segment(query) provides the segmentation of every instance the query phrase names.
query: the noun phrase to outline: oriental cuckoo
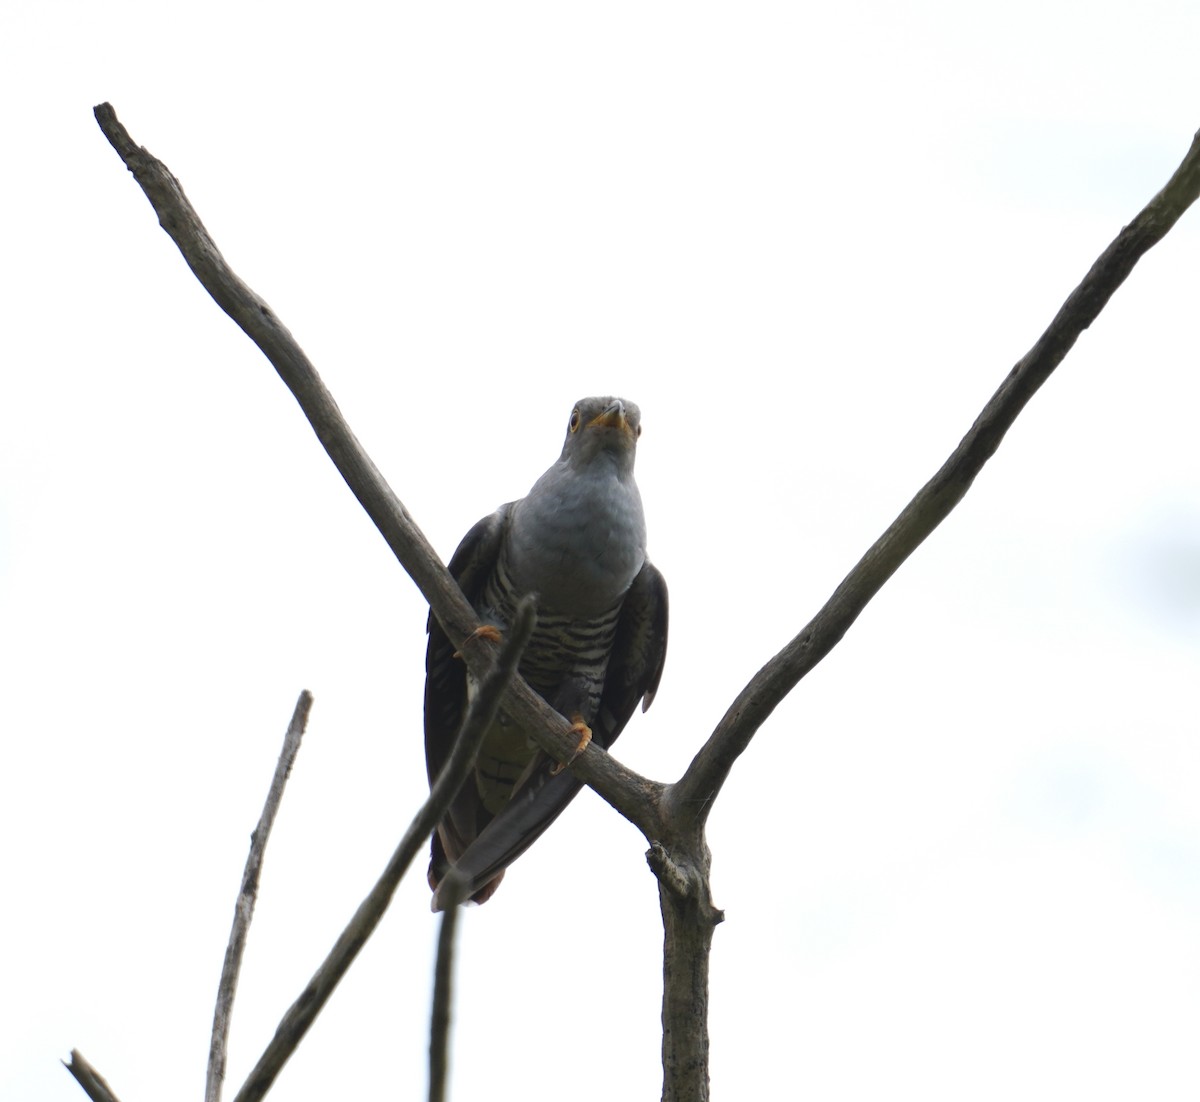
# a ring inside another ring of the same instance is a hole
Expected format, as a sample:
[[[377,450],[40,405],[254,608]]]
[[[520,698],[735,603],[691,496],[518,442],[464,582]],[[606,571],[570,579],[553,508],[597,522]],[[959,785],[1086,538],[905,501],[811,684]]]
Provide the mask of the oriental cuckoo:
[[[655,695],[664,665],[669,604],[664,579],[645,555],[645,521],[633,470],[641,415],[635,404],[610,397],[593,397],[580,400],[571,412],[562,453],[523,499],[505,504],[470,529],[448,566],[485,625],[478,633],[497,639],[521,598],[530,593],[536,598],[537,622],[518,669],[534,690],[570,721],[579,737],[578,755],[591,740],[607,749],[618,737],[640,701],[645,711]],[[470,898],[481,904],[494,893],[506,868],[536,840],[578,792],[582,783],[537,747],[531,736],[500,709],[483,742],[474,767],[433,836],[429,876],[435,911],[446,905],[437,890],[450,864],[456,865]],[[427,768],[431,785],[445,762],[474,688],[472,678],[436,619],[430,616],[426,664],[425,733]]]

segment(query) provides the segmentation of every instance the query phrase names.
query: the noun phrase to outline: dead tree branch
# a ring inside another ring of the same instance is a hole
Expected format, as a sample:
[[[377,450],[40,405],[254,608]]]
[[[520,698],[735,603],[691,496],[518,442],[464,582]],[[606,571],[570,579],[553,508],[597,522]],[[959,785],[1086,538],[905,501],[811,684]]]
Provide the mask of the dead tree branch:
[[[496,661],[480,683],[445,767],[432,786],[430,796],[413,820],[381,876],[304,990],[284,1015],[273,1038],[235,1098],[235,1102],[258,1102],[266,1093],[383,916],[402,877],[444,815],[457,791],[468,777],[487,728],[491,724],[507,685],[513,677],[536,620],[533,602],[527,598],[519,604]]]
[[[268,839],[305,730],[313,700],[306,689],[299,695],[283,744],[259,822],[251,837],[251,844],[235,909],[235,914],[219,983],[213,1024],[205,1092],[205,1102],[219,1102],[226,1069],[228,1039],[233,1003],[247,936],[256,901],[263,857]]]
[[[1183,160],[1166,185],[1102,253],[1028,353],[1014,366],[954,452],[860,560],[813,619],[749,681],[683,775],[664,795],[664,816],[675,822],[703,821],[734,764],[761,725],[796,684],[831,651],[879,589],[960,501],[1029,400],[1044,383],[1144,255],[1167,234],[1200,193],[1200,136],[1198,132]]]

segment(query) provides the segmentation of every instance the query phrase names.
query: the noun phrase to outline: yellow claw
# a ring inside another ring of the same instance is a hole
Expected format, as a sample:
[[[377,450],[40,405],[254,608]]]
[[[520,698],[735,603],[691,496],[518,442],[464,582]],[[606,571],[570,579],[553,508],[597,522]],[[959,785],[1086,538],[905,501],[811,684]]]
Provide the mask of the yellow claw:
[[[499,643],[502,639],[502,632],[494,625],[483,624],[472,632],[464,641],[460,648],[453,653],[452,658],[462,658],[464,648],[473,641],[477,639],[484,639],[493,643]]]
[[[592,730],[583,720],[581,715],[575,715],[570,729],[572,733],[579,734],[579,742],[574,752],[566,763],[557,763],[550,771],[550,776],[556,776],[565,768],[572,764],[586,748],[592,739]]]

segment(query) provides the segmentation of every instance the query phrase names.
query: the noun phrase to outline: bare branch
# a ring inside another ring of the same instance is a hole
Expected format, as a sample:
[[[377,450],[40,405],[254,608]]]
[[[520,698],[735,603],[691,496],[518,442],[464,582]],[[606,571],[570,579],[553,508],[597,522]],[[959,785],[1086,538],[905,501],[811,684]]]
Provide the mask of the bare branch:
[[[404,873],[444,815],[458,789],[467,778],[488,727],[493,720],[508,681],[512,678],[536,619],[532,601],[525,599],[519,604],[497,660],[481,682],[443,770],[433,784],[429,798],[413,820],[381,876],[302,993],[284,1015],[273,1038],[236,1097],[235,1102],[255,1102],[264,1096],[383,916]]]
[[[100,128],[142,188],[159,219],[203,287],[263,352],[295,397],[335,466],[427,601],[451,640],[466,640],[479,625],[478,618],[430,544],[352,432],[327,388],[288,330],[264,302],[229,268],[177,181],[164,164],[134,143],[108,103],[93,108]],[[657,808],[649,803],[662,788],[616,762],[594,743],[570,766],[576,774],[651,838],[657,831]],[[569,724],[519,678],[514,679],[506,709],[527,726],[540,746],[559,761],[569,760],[577,745]],[[467,646],[463,652],[473,673],[481,676],[489,660],[486,648]]]
[[[75,1078],[86,1094],[95,1102],[119,1102],[116,1096],[103,1078],[77,1050],[72,1050],[69,1062],[64,1062],[64,1066]]]
[[[571,768],[651,839],[650,864],[658,875],[664,924],[664,1098],[707,1098],[707,968],[712,929],[722,919],[709,894],[709,855],[702,833],[709,809],[738,756],[781,699],[834,647],[877,591],[961,500],[1018,415],[1148,249],[1161,240],[1200,192],[1200,138],[1200,134],[1169,183],[1103,253],[1028,354],[1014,367],[953,454],[859,562],[812,621],[748,683],[676,785],[665,787],[631,772],[594,744]],[[101,128],[138,181],[201,284],[264,352],[288,385],[337,468],[419,588],[451,639],[468,640],[478,624],[474,613],[417,526],[358,443],[311,364],[266,304],[230,271],[176,181],[161,163],[133,143],[107,104],[95,109]],[[459,752],[458,747],[381,879],[302,996],[290,1010],[237,1101],[261,1097],[382,914],[402,872],[439,819],[458,784],[442,786]],[[558,760],[566,760],[574,747],[567,724],[517,676],[505,694],[504,710]],[[462,649],[472,672],[481,677],[490,667],[486,649],[467,644]],[[461,760],[463,778],[471,757]]]
[[[702,822],[734,763],[774,708],[838,642],[878,590],[960,501],[1021,411],[1070,350],[1082,331],[1089,327],[1144,253],[1162,239],[1200,194],[1200,132],[1170,180],[1100,256],[1030,351],[1015,365],[951,456],[863,557],[807,626],[760,670],[738,696],[678,783],[669,787],[664,797],[666,816]]]
[[[295,397],[320,440],[350,488],[430,603],[436,595],[440,621],[449,618],[455,628],[450,638],[465,637],[476,625],[470,608],[454,588],[437,555],[351,431],[332,396],[289,331],[266,304],[229,267],[178,183],[163,163],[135,144],[109,104],[100,104],[93,111],[102,130],[142,188],[159,217],[160,225],[171,237],[202,286],[265,354]]]
[[[431,1012],[429,1059],[429,1102],[444,1102],[448,1082],[449,1050],[453,981],[453,960],[457,925],[460,906],[466,896],[467,885],[455,867],[451,866],[447,871],[440,885],[445,907],[443,911],[439,931]]]
[[[219,1102],[226,1069],[228,1038],[234,997],[246,940],[256,901],[263,854],[305,730],[313,700],[311,694],[306,690],[301,692],[288,727],[260,819],[253,833],[219,983],[213,1024],[204,1102]]]

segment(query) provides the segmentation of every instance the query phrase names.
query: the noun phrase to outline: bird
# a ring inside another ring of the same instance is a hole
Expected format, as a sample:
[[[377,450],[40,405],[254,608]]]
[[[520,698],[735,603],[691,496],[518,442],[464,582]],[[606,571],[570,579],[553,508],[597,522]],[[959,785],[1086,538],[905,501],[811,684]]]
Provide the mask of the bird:
[[[519,674],[554,708],[570,720],[579,740],[576,756],[591,742],[608,749],[625,727],[640,701],[645,712],[657,692],[665,660],[668,624],[668,593],[664,577],[646,556],[646,525],[633,470],[642,417],[637,404],[615,397],[587,397],[574,404],[561,454],[522,499],[505,504],[473,526],[453,554],[448,568],[483,622],[476,634],[499,640],[519,601],[529,594],[536,600],[537,622],[519,663]],[[453,864],[463,896],[481,904],[492,896],[508,868],[547,828],[581,789],[581,782],[539,747],[501,708],[485,736],[472,771],[432,836],[428,875],[434,912],[447,907],[448,890],[438,891]],[[426,765],[431,787],[446,760],[475,687],[457,649],[431,613],[428,623],[424,708]]]

